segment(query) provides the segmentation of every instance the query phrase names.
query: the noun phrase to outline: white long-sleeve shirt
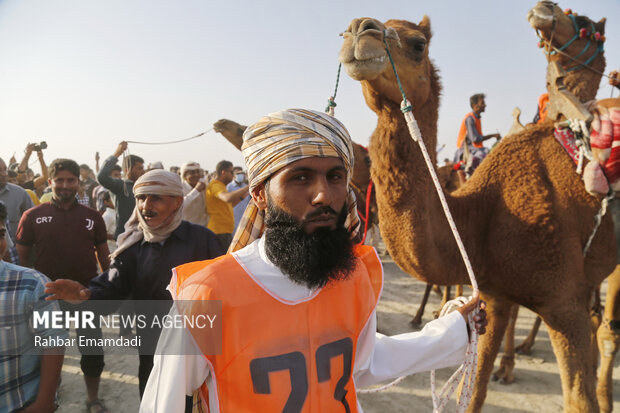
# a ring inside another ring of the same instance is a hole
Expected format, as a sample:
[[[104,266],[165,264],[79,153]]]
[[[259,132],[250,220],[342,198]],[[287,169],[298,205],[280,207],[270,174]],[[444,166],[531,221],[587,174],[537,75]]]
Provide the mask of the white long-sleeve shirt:
[[[358,339],[353,375],[354,384],[359,388],[405,375],[461,364],[464,359],[468,338],[465,321],[458,311],[427,324],[422,331],[386,336],[376,332],[376,311],[373,312]],[[162,412],[183,412],[186,395],[190,395],[206,381],[210,395],[216,395],[216,389],[206,358],[201,355],[156,355],[140,408],[141,413]],[[290,280],[266,257],[263,238],[232,254],[235,258],[269,294],[292,302],[306,300],[317,292]],[[158,341],[158,348],[187,348],[186,354],[201,354],[190,334],[179,334],[177,329],[166,329]],[[215,396],[209,401],[211,412],[220,412]],[[358,412],[362,411],[358,401]]]
[[[192,187],[185,181],[183,181],[183,191],[184,195],[183,212],[183,219],[192,223],[204,226],[206,227],[208,223],[208,216],[206,210],[206,200],[204,191],[199,191]]]

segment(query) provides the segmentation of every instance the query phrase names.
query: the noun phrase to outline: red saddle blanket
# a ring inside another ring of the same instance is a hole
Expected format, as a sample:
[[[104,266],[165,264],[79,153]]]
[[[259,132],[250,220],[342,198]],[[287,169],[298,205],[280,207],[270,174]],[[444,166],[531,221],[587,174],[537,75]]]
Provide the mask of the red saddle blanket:
[[[598,160],[609,182],[613,186],[620,178],[620,100],[619,98],[601,100],[597,102],[596,108],[592,111],[593,119],[590,130],[590,142],[594,158]]]

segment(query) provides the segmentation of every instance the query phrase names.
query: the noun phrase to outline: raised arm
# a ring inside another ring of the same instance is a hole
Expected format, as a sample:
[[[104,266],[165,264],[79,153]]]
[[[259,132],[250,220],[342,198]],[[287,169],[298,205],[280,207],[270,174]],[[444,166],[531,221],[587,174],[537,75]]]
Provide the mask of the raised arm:
[[[47,182],[49,177],[48,170],[48,169],[44,160],[43,154],[42,150],[38,150],[37,153],[41,170],[41,176],[37,178],[34,180],[34,184],[35,188]]]
[[[248,195],[249,191],[249,185],[231,192],[221,192],[217,195],[219,199],[225,202],[230,202],[234,206],[243,200]]]
[[[113,168],[118,162],[119,158],[127,147],[127,142],[123,141],[119,145],[114,153],[104,161],[103,165],[97,175],[98,182],[104,187],[116,194],[122,193],[124,190],[124,184],[122,179],[112,178],[109,176]]]

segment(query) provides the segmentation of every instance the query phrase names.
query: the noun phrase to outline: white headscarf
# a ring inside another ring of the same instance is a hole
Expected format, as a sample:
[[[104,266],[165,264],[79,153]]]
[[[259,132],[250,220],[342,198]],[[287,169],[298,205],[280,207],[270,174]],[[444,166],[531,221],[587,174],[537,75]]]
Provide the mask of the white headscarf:
[[[111,254],[111,258],[114,258],[134,244],[144,239],[148,242],[161,242],[168,238],[173,231],[181,224],[183,204],[167,219],[160,226],[153,228],[148,225],[139,211],[136,203],[133,213],[125,225],[125,232],[119,235],[117,249]],[[147,172],[136,181],[133,187],[134,196],[143,195],[153,195],[174,196],[183,197],[183,188],[181,179],[177,174],[167,171],[159,169],[155,169]]]

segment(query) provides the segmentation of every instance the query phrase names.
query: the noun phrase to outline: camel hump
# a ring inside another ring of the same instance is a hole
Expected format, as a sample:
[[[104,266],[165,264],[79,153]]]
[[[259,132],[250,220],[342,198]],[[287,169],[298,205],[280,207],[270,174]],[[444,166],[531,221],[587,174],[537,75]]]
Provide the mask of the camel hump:
[[[506,136],[509,136],[521,132],[526,129],[525,128],[521,122],[520,119],[521,111],[519,107],[515,107],[512,112],[513,119],[513,123],[511,127]]]

